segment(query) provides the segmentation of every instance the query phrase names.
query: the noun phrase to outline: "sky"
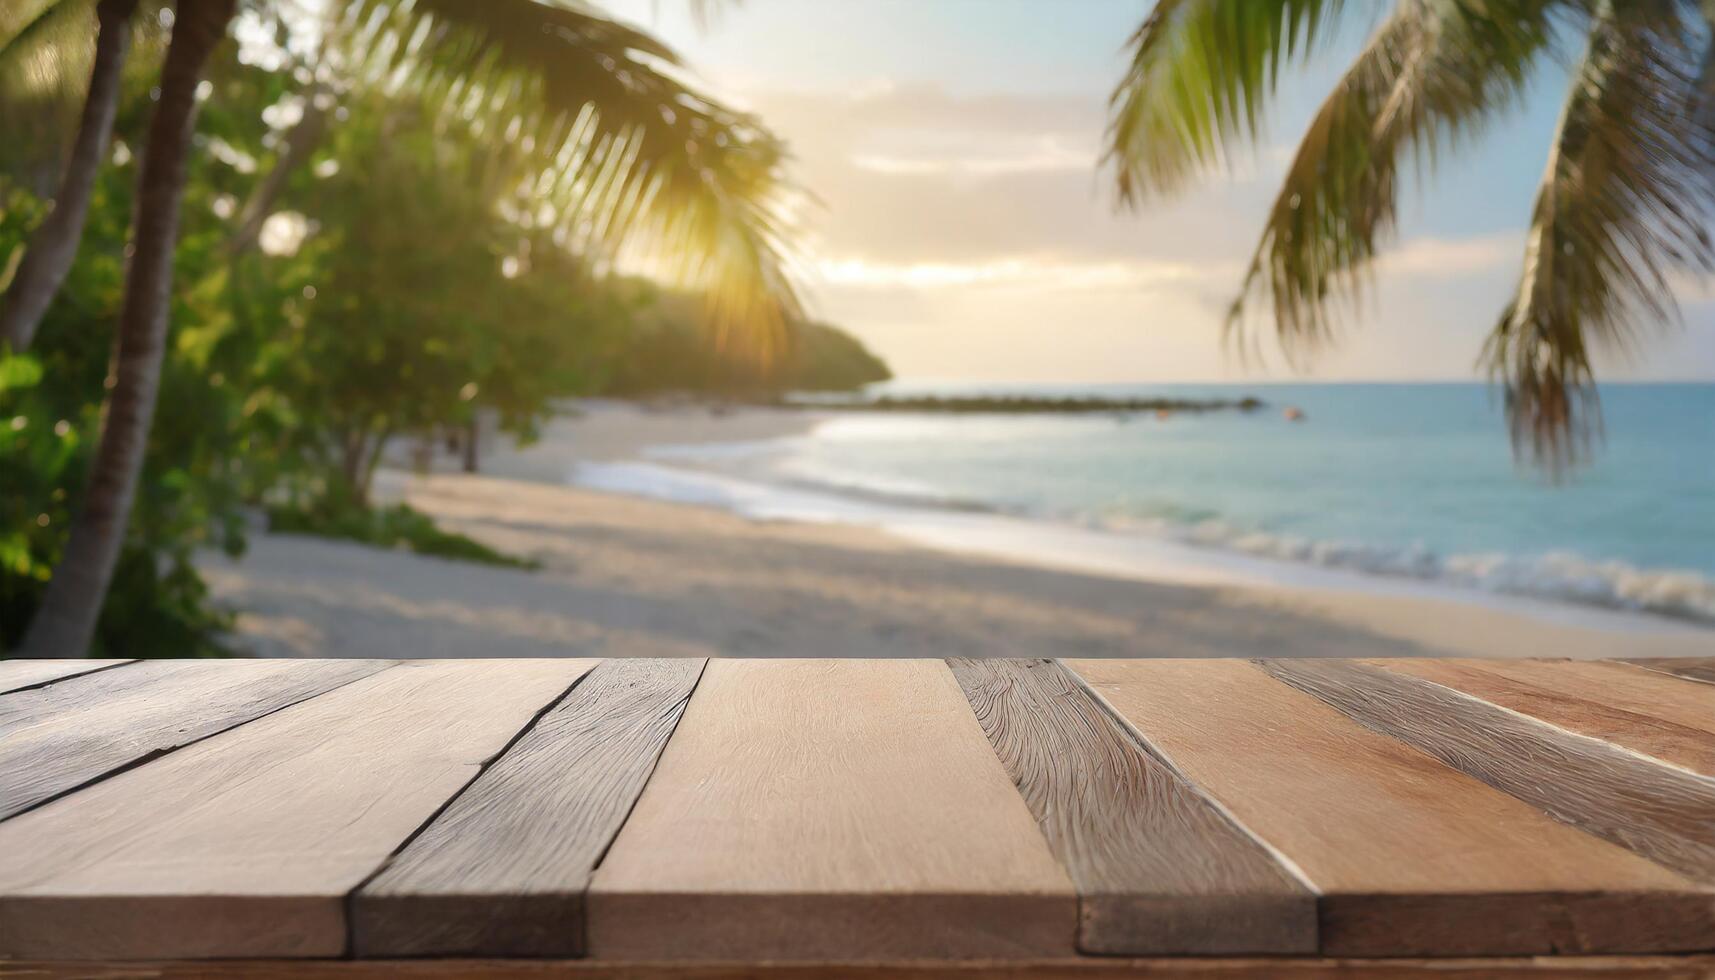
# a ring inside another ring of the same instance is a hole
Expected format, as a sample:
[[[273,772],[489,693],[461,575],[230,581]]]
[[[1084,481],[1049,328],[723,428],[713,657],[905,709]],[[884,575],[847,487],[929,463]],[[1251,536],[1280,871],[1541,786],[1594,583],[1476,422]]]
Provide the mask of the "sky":
[[[1478,377],[1475,361],[1484,338],[1514,290],[1531,205],[1557,118],[1564,71],[1546,66],[1523,105],[1405,194],[1401,237],[1379,261],[1373,288],[1334,348],[1293,368],[1276,355],[1244,362],[1222,343],[1221,323],[1297,138],[1372,23],[1361,17],[1285,79],[1255,155],[1181,197],[1139,213],[1116,211],[1109,175],[1099,165],[1107,96],[1124,69],[1123,44],[1148,10],[1148,0],[746,0],[699,26],[687,0],[603,0],[614,14],[653,31],[681,53],[707,90],[755,112],[792,146],[796,178],[818,199],[807,218],[808,297],[813,314],[850,330],[883,356],[901,378],[1009,382],[1143,382],[1269,380],[1464,380]],[[1706,292],[1684,294],[1685,325],[1664,327],[1637,350],[1602,355],[1597,372],[1605,380],[1715,380],[1715,300]]]

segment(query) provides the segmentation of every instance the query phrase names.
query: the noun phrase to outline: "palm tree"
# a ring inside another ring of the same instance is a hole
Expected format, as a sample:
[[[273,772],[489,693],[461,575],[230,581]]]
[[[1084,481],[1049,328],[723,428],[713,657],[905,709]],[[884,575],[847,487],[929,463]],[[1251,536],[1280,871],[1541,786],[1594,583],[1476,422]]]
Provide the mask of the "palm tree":
[[[125,536],[154,413],[167,338],[173,260],[196,107],[196,93],[205,61],[225,34],[236,0],[179,0],[159,92],[140,164],[136,214],[107,402],[82,506],[68,537],[66,547],[18,653],[23,657],[76,657],[86,652]]]
[[[1596,345],[1625,345],[1645,326],[1677,317],[1672,278],[1681,269],[1703,276],[1715,268],[1707,223],[1715,212],[1715,165],[1708,106],[1714,5],[1691,0],[1397,0],[1310,123],[1275,201],[1226,323],[1229,335],[1243,335],[1252,298],[1268,301],[1280,345],[1291,359],[1333,339],[1340,323],[1336,302],[1358,300],[1377,251],[1396,234],[1400,174],[1409,162],[1427,170],[1520,100],[1536,65],[1568,49],[1576,52],[1564,107],[1535,202],[1517,292],[1498,318],[1480,361],[1505,386],[1505,405],[1515,450],[1558,474],[1583,456],[1600,424],[1590,353]],[[1314,50],[1353,6],[1340,0],[1161,0],[1130,41],[1131,66],[1112,97],[1107,156],[1124,206],[1183,189],[1196,174],[1225,162],[1244,140],[1255,140],[1281,65]]]
[[[415,3],[351,0],[335,31],[367,32],[354,47],[387,59],[389,77],[447,89],[447,105],[528,124],[523,158],[538,162],[537,181],[554,183],[567,207],[560,214],[571,245],[639,248],[662,272],[707,292],[716,329],[773,338],[799,309],[784,255],[789,226],[783,148],[756,120],[705,98],[680,80],[677,56],[650,36],[609,20],[574,0],[419,0]],[[233,17],[235,0],[179,0],[155,113],[142,159],[134,241],[109,399],[82,509],[72,524],[65,552],[18,652],[25,657],[79,656],[87,650],[123,540],[144,456],[167,339],[173,251],[201,68]]]
[[[0,349],[8,345],[13,352],[28,350],[43,316],[75,260],[95,180],[107,152],[121,91],[121,83],[131,32],[131,20],[139,0],[100,0],[96,5],[97,26],[96,43],[85,101],[77,134],[49,215],[35,231],[8,288],[0,298]],[[6,47],[23,46],[20,37],[66,29],[81,29],[88,4],[50,1],[12,35]]]

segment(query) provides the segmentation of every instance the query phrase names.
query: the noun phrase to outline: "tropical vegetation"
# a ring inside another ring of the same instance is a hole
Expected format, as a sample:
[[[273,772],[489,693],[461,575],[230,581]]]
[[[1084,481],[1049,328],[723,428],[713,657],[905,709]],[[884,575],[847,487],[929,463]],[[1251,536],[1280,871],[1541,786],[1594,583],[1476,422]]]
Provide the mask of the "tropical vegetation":
[[[1715,250],[1707,230],[1715,211],[1715,91],[1715,6],[1703,0],[1395,0],[1311,121],[1291,162],[1227,318],[1229,334],[1249,344],[1252,305],[1268,308],[1279,344],[1294,359],[1334,339],[1381,251],[1398,232],[1398,199],[1410,169],[1433,170],[1520,101],[1542,64],[1559,59],[1571,70],[1562,113],[1532,211],[1517,291],[1496,320],[1480,361],[1502,383],[1515,448],[1555,472],[1583,457],[1600,425],[1591,354],[1600,346],[1625,347],[1648,328],[1676,318],[1675,283],[1715,271]],[[1283,66],[1324,48],[1343,21],[1375,14],[1379,5],[1338,0],[1159,0],[1130,41],[1131,66],[1113,94],[1107,152],[1122,205],[1135,207],[1181,190],[1258,139]]]
[[[419,514],[369,504],[370,479],[389,444],[466,429],[480,416],[527,440],[557,397],[605,391],[666,320],[698,338],[693,356],[741,364],[760,388],[784,379],[806,335],[788,259],[793,201],[782,145],[758,122],[690,89],[670,49],[576,2],[334,2],[306,30],[273,3],[240,10],[229,0],[30,0],[0,13],[0,78],[29,80],[0,88],[8,117],[31,125],[38,151],[0,150],[0,542],[0,645],[27,655],[191,655],[212,652],[221,625],[191,558],[198,547],[242,552],[247,528],[266,513],[277,524],[479,560],[507,560],[429,526]],[[237,32],[277,39],[263,53],[227,39]]]

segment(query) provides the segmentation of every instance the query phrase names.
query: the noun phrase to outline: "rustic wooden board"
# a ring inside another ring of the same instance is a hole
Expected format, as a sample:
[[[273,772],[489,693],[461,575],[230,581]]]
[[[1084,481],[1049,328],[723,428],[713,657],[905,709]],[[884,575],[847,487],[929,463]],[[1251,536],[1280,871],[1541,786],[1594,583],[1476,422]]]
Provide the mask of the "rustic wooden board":
[[[125,659],[87,659],[83,660],[10,660],[0,661],[0,693],[10,692],[133,662]]]
[[[1602,739],[1706,775],[1715,775],[1715,685],[1689,684],[1677,678],[1609,662],[1591,661],[1395,659],[1370,663],[1447,686],[1577,733]]]
[[[1619,847],[1555,821],[1536,808],[1466,775],[1393,738],[1370,731],[1312,696],[1274,680],[1246,661],[1080,660],[1068,664],[1169,762],[1304,872],[1322,894],[1322,951],[1328,955],[1481,955],[1676,951],[1715,948],[1715,898],[1694,883]]]
[[[1715,956],[1636,956],[1455,959],[1209,958],[1154,958],[1088,957],[1046,960],[920,960],[866,963],[696,962],[622,962],[591,960],[232,960],[219,962],[83,963],[22,962],[0,968],[30,980],[395,980],[560,980],[564,978],[614,978],[618,980],[868,980],[931,980],[956,977],[1049,979],[1093,977],[1123,977],[1156,980],[1326,980],[1331,976],[1370,980],[1492,980],[1516,977],[1528,980],[1706,980],[1715,975]]]
[[[203,741],[0,824],[0,958],[179,958],[335,956],[346,949],[345,897],[549,705],[595,663],[569,660],[407,662]]]
[[[705,661],[696,659],[606,660],[485,772],[352,899],[353,949],[357,956],[479,955],[578,956],[584,952],[584,898],[594,868],[630,812],[695,687]]]
[[[392,661],[286,660],[157,660],[81,675],[57,683],[0,697],[0,821],[155,754],[185,745],[388,668]]]
[[[1084,952],[1139,955],[1157,953],[1314,952],[1317,948],[1316,897],[1258,843],[1169,768],[1152,756],[1079,687],[1064,667],[1050,660],[949,660],[977,718],[1062,863],[1067,867],[1080,895],[1080,947]]]
[[[1706,683],[1715,684],[1715,657],[1710,658],[1639,658],[1625,659],[1620,662],[1646,669]]]
[[[938,661],[884,660],[712,660],[635,809],[597,871],[588,897],[588,937],[591,956],[612,959],[849,959],[1069,955],[1073,948],[1077,912],[1073,889],[991,749],[948,668]]]
[[[1267,660],[1260,663],[1272,675],[1327,702],[1370,729],[1403,740],[1451,766],[1538,807],[1563,822],[1623,846],[1700,883],[1715,883],[1715,781],[1651,761],[1610,744],[1579,736],[1420,679],[1355,662],[1324,660]]]

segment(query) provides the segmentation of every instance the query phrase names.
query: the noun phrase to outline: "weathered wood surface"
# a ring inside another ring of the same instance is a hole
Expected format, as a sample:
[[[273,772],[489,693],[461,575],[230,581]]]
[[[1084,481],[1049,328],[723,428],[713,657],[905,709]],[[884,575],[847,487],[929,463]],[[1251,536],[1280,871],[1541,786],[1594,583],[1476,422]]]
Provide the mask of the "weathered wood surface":
[[[353,898],[353,950],[359,956],[479,955],[578,956],[584,951],[584,897],[593,869],[630,812],[697,683],[704,660],[606,660],[465,791]]]
[[[338,956],[347,949],[346,897],[547,706],[555,702],[594,662],[569,660],[404,663],[177,751],[0,824],[0,957],[171,958]]]
[[[1563,730],[1420,679],[1362,663],[1324,660],[1269,660],[1261,663],[1268,673],[1328,703],[1371,730],[1397,738],[1478,779],[1538,807],[1564,823],[1630,849],[1697,882],[1715,884],[1715,781],[1653,762],[1605,742],[1569,734]]]
[[[391,661],[283,660],[157,660],[76,676],[50,685],[0,696],[0,819],[17,814],[76,787],[164,751],[193,742],[387,668]]]
[[[90,659],[86,660],[12,660],[0,661],[0,694],[41,685],[82,674],[107,669],[134,661],[120,659]]]
[[[947,666],[937,661],[712,660],[626,826],[595,873],[588,904],[590,955],[612,959],[863,960],[1071,955],[1076,927],[1076,898],[1028,810],[996,758]]]
[[[27,962],[0,966],[0,976],[44,980],[394,980],[551,980],[564,977],[627,980],[862,980],[933,980],[956,977],[1024,977],[1040,980],[1093,977],[1133,977],[1154,980],[1325,980],[1330,977],[1351,977],[1366,980],[1492,980],[1515,977],[1530,980],[1706,980],[1715,975],[1715,956],[1636,957],[1445,958],[1385,959],[1183,957],[1143,959],[1111,957],[1041,960],[916,960],[867,963],[697,962],[620,962],[596,960],[485,959],[335,960],[269,960],[206,962],[51,963]]]
[[[1298,867],[1321,894],[1321,951],[1333,955],[1477,955],[1680,951],[1715,948],[1715,902],[1698,885],[1622,848],[1558,822],[1544,813],[1397,740],[1371,731],[1321,701],[1275,680],[1246,661],[1079,661],[1067,664],[1173,766]]]
[[[1641,668],[1701,682],[1715,684],[1715,657],[1707,658],[1634,658],[1626,659],[1621,662]]]
[[[1060,663],[1043,660],[958,660],[948,661],[990,740],[1080,894],[1080,949],[1103,954],[1309,952],[1318,949],[1315,896],[1256,841],[1178,775],[1147,752],[1088,696]]]
[[[1444,957],[1517,951],[1715,951],[1715,776],[1707,775],[1715,685],[1621,661],[710,661],[479,661],[406,662],[240,661],[124,664],[0,692],[0,801],[70,765],[88,772],[0,821],[0,976],[30,956],[87,961],[46,975],[105,975],[115,958],[244,958],[244,962],[142,966],[132,975],[277,975],[289,956],[330,974],[371,975],[735,975],[802,969],[871,976],[944,971],[1270,976],[1360,970],[1367,975],[1586,975],[1585,969],[1708,969],[1708,959],[1321,961],[1301,954]],[[1301,951],[1284,959],[1209,959],[1219,948]],[[1196,955],[1176,960],[1122,961],[1120,949]],[[394,959],[400,955],[532,957],[537,960]]]
[[[1521,660],[1517,661],[1402,659],[1369,663],[1438,683],[1579,734],[1598,738],[1708,776],[1715,776],[1715,685],[1694,684],[1668,675],[1609,662]]]

